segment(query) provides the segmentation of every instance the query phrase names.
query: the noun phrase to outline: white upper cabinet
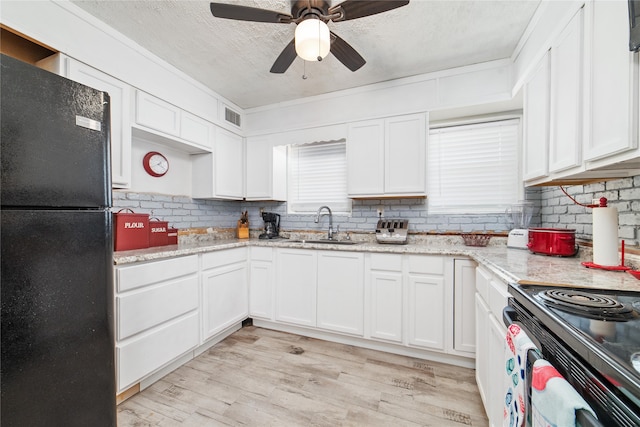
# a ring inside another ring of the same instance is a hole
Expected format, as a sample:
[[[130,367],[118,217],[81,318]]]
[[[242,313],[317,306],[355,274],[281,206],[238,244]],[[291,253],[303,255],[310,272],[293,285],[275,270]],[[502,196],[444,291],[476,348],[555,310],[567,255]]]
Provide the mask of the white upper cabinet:
[[[549,103],[550,93],[549,53],[547,52],[537,65],[524,87],[524,124],[523,177],[525,181],[547,176],[548,172],[549,128],[550,107]]]
[[[215,125],[176,106],[137,89],[136,95],[134,135],[151,141],[167,145],[189,153],[195,153],[210,152],[212,147],[212,136]]]
[[[410,115],[352,123],[348,127],[347,150],[348,196],[356,198],[379,197],[426,196],[426,114],[421,113]]]
[[[213,144],[213,153],[192,155],[192,197],[199,198],[242,200],[244,196],[244,142],[243,137],[216,126]]]
[[[135,122],[140,125],[171,135],[176,136],[180,136],[180,110],[179,108],[160,99],[138,90],[136,93],[136,99]]]
[[[232,199],[242,199],[244,194],[244,145],[242,137],[226,130],[221,128],[216,128],[216,134],[214,146],[215,182],[216,194],[220,197]]]
[[[199,117],[182,110],[180,116],[180,137],[183,139],[208,148],[211,148],[211,134],[215,128],[213,124]]]
[[[267,200],[286,201],[286,179],[287,169],[286,146],[273,146],[271,136],[267,135],[263,136],[248,137],[246,140],[246,200]]]
[[[591,0],[584,3],[551,41],[546,55],[532,70],[524,85],[524,128],[523,179],[530,185],[567,180],[598,179],[637,175],[640,150],[638,143],[639,118],[638,113],[638,54],[628,51],[628,13],[626,1]]]
[[[112,186],[116,188],[130,188],[131,180],[131,125],[130,121],[131,89],[129,85],[98,70],[66,56],[62,54],[57,54],[38,62],[39,67],[63,76],[88,86],[108,93],[110,97],[111,109],[111,164]]]
[[[551,50],[551,118],[550,122],[551,132],[549,144],[549,172],[558,172],[581,165],[582,161],[583,93],[584,46],[583,39],[583,11],[581,8],[553,44]]]
[[[637,55],[628,50],[628,6],[626,1],[592,1],[585,6],[588,18],[587,23],[589,27],[587,41],[590,48],[589,75],[586,106],[588,111],[589,135],[585,142],[585,160],[589,161],[598,159],[638,148],[637,135],[632,131],[633,121],[638,117],[632,113],[637,109],[638,83],[633,71],[637,69]]]
[[[384,194],[384,170],[385,166],[384,155],[385,138],[384,140],[384,120],[372,120],[350,124],[348,129],[347,150],[347,162],[348,192],[349,196],[360,195]]]
[[[426,121],[424,113],[414,115],[393,117],[385,120],[385,194],[403,194],[422,195],[426,194]]]

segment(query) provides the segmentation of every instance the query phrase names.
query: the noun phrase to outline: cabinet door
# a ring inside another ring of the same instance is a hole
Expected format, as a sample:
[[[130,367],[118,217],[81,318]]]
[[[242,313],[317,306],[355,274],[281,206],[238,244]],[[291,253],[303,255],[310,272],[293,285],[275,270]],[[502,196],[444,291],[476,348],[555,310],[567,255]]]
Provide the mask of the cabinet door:
[[[180,131],[180,137],[185,140],[189,141],[207,148],[211,148],[211,141],[212,139],[210,134],[214,128],[212,124],[205,120],[192,114],[191,114],[181,110]]]
[[[385,194],[426,194],[426,122],[424,114],[416,114],[385,119]]]
[[[590,44],[590,52],[588,85],[587,118],[590,128],[590,134],[586,141],[584,160],[593,160],[637,148],[637,137],[633,137],[631,130],[631,112],[635,110],[634,101],[637,85],[633,80],[634,60],[634,53],[628,51],[628,9],[627,2],[619,1],[593,1],[586,4],[585,8],[590,7],[592,11],[590,22],[590,34],[587,39]]]
[[[124,83],[108,75],[75,60],[68,60],[68,78],[99,90],[109,92],[111,108],[111,159],[112,187],[117,188],[128,188],[131,183],[131,158],[130,93],[130,87]]]
[[[551,104],[550,125],[551,129],[549,155],[549,172],[556,172],[581,165],[582,161],[583,91],[583,13],[581,8],[551,47]]]
[[[346,147],[347,155],[347,179],[348,195],[353,196],[380,195],[384,194],[384,155],[384,120],[373,120],[349,124]]]
[[[273,266],[271,261],[252,260],[250,268],[249,310],[250,316],[266,319],[273,319],[273,314],[272,294],[273,288]]]
[[[301,250],[282,250],[277,251],[276,299],[276,320],[306,326],[316,327],[316,320],[317,256],[315,251]]]
[[[475,293],[475,300],[476,336],[475,366],[476,372],[476,380],[483,404],[488,413],[489,401],[488,391],[489,371],[489,356],[490,312],[489,308],[482,298],[479,293]]]
[[[215,188],[216,197],[234,199],[242,199],[244,191],[244,161],[243,138],[222,128],[216,128],[214,160]]]
[[[136,93],[136,113],[135,117],[136,123],[161,132],[175,136],[180,136],[180,109],[177,107],[162,100],[152,96],[144,92],[138,90]]]
[[[270,136],[248,137],[246,143],[246,200],[286,200],[286,146],[281,146],[273,147]]]
[[[524,143],[523,180],[530,180],[544,177],[548,175],[548,147],[550,111],[550,84],[549,53],[547,52],[534,70],[530,79],[524,86]]]
[[[408,276],[409,282],[409,296],[408,300],[409,310],[409,343],[413,345],[431,349],[444,350],[445,330],[445,302],[444,277],[436,277],[411,274]]]
[[[402,272],[396,272],[371,271],[369,277],[370,288],[369,297],[370,329],[370,337],[398,343],[401,343],[403,339],[402,331],[403,295],[403,287]]]
[[[476,349],[475,306],[474,295],[475,297],[475,271],[476,263],[470,260],[462,260],[456,259],[454,262],[454,350],[470,353],[475,353]]]
[[[504,377],[504,355],[505,347],[506,327],[492,315],[489,318],[489,338],[488,342],[489,352],[488,364],[489,362],[488,379],[488,400],[487,413],[490,426],[502,426],[503,416],[503,403],[505,398]]]
[[[202,284],[203,290],[202,294],[203,304],[202,311],[203,333],[203,342],[232,325],[245,319],[248,314],[248,296],[246,263],[243,262],[223,267],[209,270],[202,272]]]
[[[364,262],[363,253],[318,252],[317,314],[317,326],[329,330],[362,336],[364,329]]]

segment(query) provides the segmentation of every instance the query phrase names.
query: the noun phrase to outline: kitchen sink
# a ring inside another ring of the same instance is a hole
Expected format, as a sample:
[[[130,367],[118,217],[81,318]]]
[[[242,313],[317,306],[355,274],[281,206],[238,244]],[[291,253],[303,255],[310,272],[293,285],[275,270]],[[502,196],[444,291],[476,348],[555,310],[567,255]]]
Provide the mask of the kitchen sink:
[[[295,243],[299,243],[322,244],[345,245],[355,245],[360,243],[361,242],[357,242],[348,240],[341,240],[341,241],[325,239],[320,239],[318,240],[290,240],[290,242]]]

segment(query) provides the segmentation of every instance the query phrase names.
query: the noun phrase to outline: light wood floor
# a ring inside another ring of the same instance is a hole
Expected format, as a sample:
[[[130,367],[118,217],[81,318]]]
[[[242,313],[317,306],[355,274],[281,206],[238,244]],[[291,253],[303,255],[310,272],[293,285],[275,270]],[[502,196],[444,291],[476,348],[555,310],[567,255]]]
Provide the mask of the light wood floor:
[[[475,381],[473,370],[365,349],[249,326],[238,331],[206,352],[118,406],[118,426],[419,426],[487,426],[487,421]]]

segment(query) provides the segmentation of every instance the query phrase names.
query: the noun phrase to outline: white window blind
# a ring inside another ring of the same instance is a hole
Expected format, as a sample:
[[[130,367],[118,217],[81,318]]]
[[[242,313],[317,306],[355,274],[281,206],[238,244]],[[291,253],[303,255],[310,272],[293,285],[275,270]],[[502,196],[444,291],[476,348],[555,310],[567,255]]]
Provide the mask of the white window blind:
[[[315,213],[320,206],[328,205],[334,213],[351,213],[351,202],[347,195],[346,146],[344,141],[289,146],[288,189],[288,210],[292,213]]]
[[[430,129],[427,166],[428,176],[428,201],[429,211],[433,213],[463,213],[467,214],[503,212],[511,204],[518,200],[521,187],[518,168],[519,118],[494,122]]]

